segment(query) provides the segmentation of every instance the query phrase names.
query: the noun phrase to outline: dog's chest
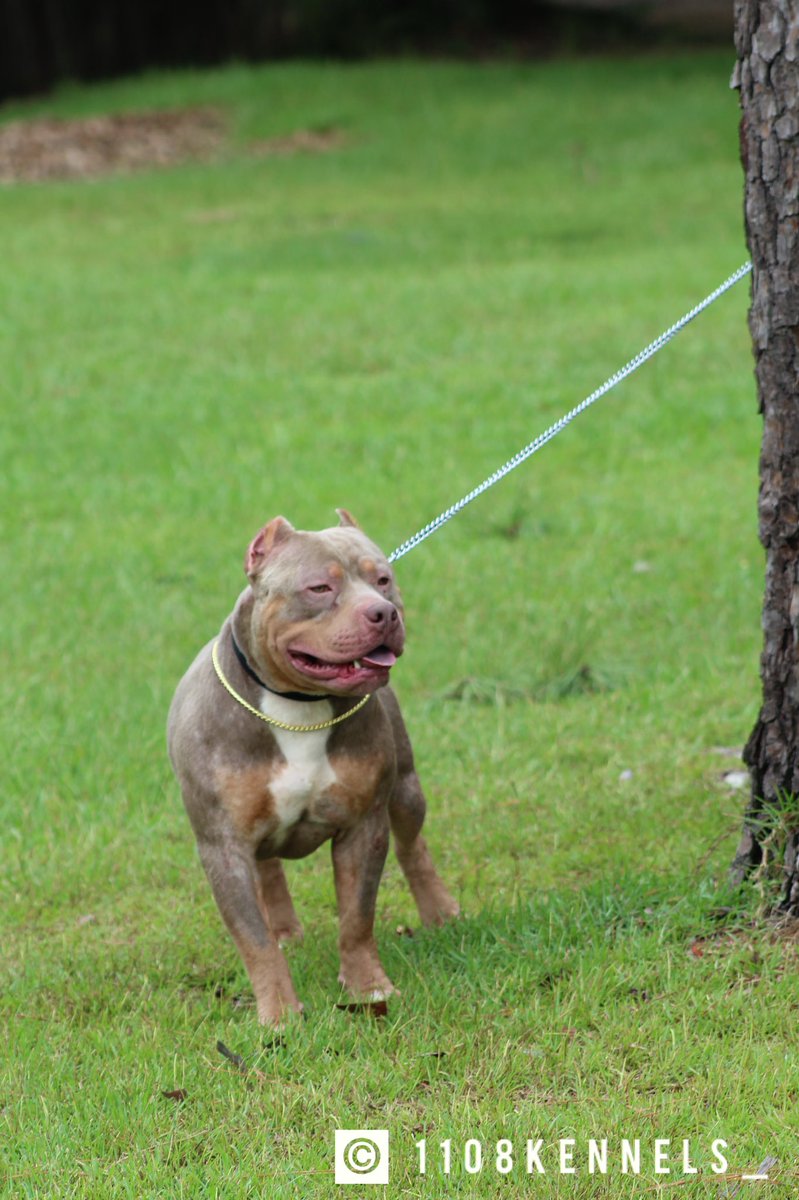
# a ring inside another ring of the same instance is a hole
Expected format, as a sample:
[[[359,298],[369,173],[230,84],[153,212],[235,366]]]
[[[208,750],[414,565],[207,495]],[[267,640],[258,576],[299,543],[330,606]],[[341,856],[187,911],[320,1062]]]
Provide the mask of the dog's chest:
[[[273,802],[278,836],[292,828],[297,822],[307,816],[312,816],[337,779],[326,750],[331,729],[302,732],[288,731],[273,725],[272,731],[284,761],[276,765],[271,776],[269,788]],[[326,701],[302,705],[268,694],[261,704],[261,709],[265,714],[288,724],[314,724],[326,722],[332,715],[332,706]]]

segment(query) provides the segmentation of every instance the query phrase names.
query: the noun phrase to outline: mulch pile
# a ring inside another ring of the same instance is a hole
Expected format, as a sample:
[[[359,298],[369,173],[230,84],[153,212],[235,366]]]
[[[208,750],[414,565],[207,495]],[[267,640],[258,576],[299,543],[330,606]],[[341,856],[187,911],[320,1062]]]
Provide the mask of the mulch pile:
[[[37,118],[15,121],[0,126],[0,184],[94,178],[180,164],[189,161],[208,162],[218,157],[226,147],[228,135],[227,123],[223,114],[214,108],[189,108],[178,110],[137,112],[73,119]],[[340,130],[331,129],[299,130],[289,135],[253,143],[247,150],[254,155],[262,156],[325,152],[343,144]]]

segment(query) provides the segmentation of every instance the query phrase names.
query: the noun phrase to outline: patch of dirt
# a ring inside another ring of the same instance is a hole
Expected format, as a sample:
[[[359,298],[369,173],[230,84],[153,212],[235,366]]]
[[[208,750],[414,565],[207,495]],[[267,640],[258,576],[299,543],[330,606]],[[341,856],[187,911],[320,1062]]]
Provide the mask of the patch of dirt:
[[[225,141],[226,129],[224,118],[216,109],[196,109],[138,112],[73,119],[38,118],[16,121],[0,127],[0,181],[5,183],[94,178],[110,174],[128,173],[147,168],[170,166],[190,160],[210,160],[218,154]]]
[[[212,108],[190,108],[177,110],[157,110],[73,119],[33,118],[0,125],[0,184],[87,179],[177,165],[186,162],[209,162],[220,156],[228,144],[228,126],[223,112]],[[246,151],[258,157],[324,152],[340,147],[346,138],[336,128],[302,129],[288,135],[252,143]]]
[[[347,140],[344,132],[334,127],[322,127],[298,130],[286,136],[270,138],[250,143],[248,150],[253,156],[283,156],[301,153],[322,153],[340,148]]]

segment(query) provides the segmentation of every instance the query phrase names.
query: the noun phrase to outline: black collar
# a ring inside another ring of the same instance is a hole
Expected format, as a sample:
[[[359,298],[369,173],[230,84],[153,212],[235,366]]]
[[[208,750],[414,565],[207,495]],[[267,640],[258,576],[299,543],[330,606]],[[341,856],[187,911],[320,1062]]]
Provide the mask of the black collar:
[[[231,631],[231,638],[233,649],[240,664],[245,673],[261,687],[285,699],[306,702],[313,702],[329,699],[327,695],[312,695],[296,692],[280,692],[266,684],[253,669]]]

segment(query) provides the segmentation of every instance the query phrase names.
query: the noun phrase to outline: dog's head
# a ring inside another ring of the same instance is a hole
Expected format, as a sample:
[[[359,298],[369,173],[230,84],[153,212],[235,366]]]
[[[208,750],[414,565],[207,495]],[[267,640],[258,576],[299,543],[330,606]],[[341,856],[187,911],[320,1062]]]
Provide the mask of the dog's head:
[[[405,637],[400,594],[387,559],[346,510],[339,509],[339,526],[317,532],[298,531],[282,516],[275,517],[255,536],[246,553],[245,568],[254,598],[251,629],[252,649],[281,689],[318,694],[364,695],[388,683],[390,670],[403,650]]]

